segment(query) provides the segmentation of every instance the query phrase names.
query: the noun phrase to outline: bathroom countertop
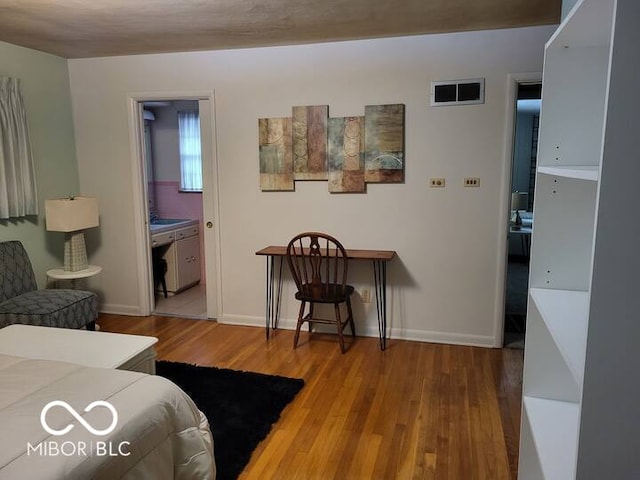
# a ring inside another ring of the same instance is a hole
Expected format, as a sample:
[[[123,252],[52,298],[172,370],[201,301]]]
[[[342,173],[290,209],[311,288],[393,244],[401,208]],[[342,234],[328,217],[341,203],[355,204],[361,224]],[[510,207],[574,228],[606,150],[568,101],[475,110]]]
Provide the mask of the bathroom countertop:
[[[164,223],[157,224],[151,223],[149,226],[152,235],[160,233],[164,233],[170,231],[199,224],[199,220],[185,219],[160,219],[159,221]]]

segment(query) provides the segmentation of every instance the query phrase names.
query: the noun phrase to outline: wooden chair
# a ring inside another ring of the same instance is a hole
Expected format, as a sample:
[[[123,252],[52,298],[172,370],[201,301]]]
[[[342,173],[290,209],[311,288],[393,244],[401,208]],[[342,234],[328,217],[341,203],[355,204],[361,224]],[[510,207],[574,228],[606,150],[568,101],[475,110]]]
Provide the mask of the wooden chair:
[[[316,232],[306,232],[298,235],[289,242],[287,249],[287,261],[297,288],[295,298],[301,302],[294,341],[294,349],[297,345],[301,327],[304,322],[308,322],[311,333],[313,323],[332,324],[336,325],[341,352],[345,354],[345,347],[343,332],[346,326],[350,325],[352,336],[356,337],[350,298],[354,291],[353,287],[347,284],[348,260],[345,249],[338,240],[327,234]],[[334,304],[335,319],[318,318],[314,316],[314,307],[315,303]],[[347,313],[347,318],[342,321],[339,306],[346,303]],[[309,313],[305,315],[306,303],[309,303]]]

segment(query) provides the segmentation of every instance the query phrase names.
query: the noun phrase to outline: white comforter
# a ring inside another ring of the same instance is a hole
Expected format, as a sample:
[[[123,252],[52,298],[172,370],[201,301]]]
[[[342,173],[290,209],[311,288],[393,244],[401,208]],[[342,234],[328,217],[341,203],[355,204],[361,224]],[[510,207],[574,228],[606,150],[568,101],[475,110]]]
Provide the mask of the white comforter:
[[[59,479],[154,479],[214,479],[213,441],[207,420],[183,391],[164,378],[134,372],[84,367],[68,363],[24,359],[0,354],[0,479],[14,480]],[[85,408],[97,400],[106,400],[117,411],[117,423],[112,431],[104,435],[92,434],[88,426],[101,433],[110,429],[116,417],[108,407],[100,404],[85,413]],[[41,416],[44,407],[53,400],[65,401],[85,422],[74,418],[72,411],[59,404],[54,404]],[[74,425],[67,433],[59,435],[68,425]],[[43,422],[52,433],[48,434]]]

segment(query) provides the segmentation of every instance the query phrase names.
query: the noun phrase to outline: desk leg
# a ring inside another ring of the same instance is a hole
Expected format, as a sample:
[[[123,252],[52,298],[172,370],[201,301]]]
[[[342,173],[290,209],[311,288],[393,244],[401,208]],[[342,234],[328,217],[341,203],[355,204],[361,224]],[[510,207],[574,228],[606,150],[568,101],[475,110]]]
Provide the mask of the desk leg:
[[[281,293],[282,287],[282,277],[283,257],[279,258],[278,280],[277,290],[275,286],[275,256],[267,256],[267,270],[266,293],[266,313],[265,317],[266,321],[266,338],[269,339],[270,328],[277,329],[279,317]]]
[[[379,331],[380,349],[384,351],[386,347],[387,323],[386,296],[386,261],[374,260],[373,262],[375,287],[376,293],[376,302]]]

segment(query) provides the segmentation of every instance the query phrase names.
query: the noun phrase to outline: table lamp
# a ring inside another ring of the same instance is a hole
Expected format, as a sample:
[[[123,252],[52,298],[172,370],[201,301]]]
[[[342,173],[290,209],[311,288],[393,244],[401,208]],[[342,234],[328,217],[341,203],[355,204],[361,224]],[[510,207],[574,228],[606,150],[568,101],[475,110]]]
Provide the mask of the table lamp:
[[[74,272],[87,269],[88,265],[84,235],[84,230],[98,226],[98,205],[96,197],[79,195],[65,198],[45,200],[46,228],[49,231],[65,232],[64,265],[64,270]]]
[[[512,221],[514,230],[520,230],[522,226],[522,220],[519,214],[519,210],[526,210],[528,207],[528,193],[524,192],[512,192],[511,203],[511,210],[515,210],[515,217]]]

